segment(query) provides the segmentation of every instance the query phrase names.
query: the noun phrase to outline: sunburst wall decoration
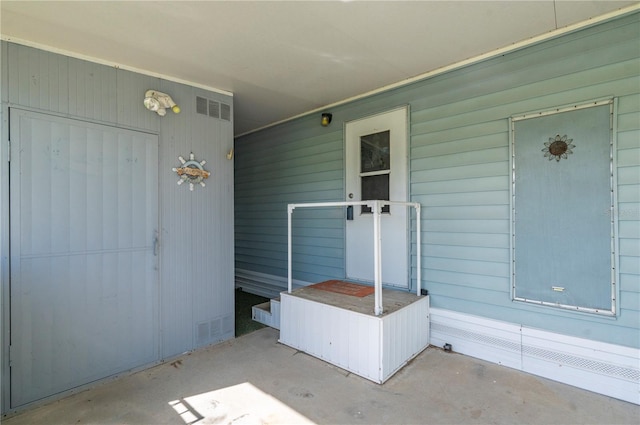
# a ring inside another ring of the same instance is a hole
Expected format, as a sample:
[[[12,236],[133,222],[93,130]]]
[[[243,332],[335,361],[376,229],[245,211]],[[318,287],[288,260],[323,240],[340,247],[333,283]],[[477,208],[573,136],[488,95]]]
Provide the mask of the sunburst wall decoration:
[[[176,184],[180,185],[188,181],[190,190],[193,191],[195,184],[199,184],[203,187],[205,187],[204,179],[207,179],[210,175],[210,173],[202,168],[206,163],[206,161],[199,161],[195,160],[195,156],[192,152],[190,158],[187,162],[182,156],[177,157],[183,166],[171,169],[181,177]]]
[[[573,154],[572,149],[576,147],[572,143],[574,139],[568,139],[566,134],[562,138],[559,134],[554,137],[550,137],[548,142],[544,142],[544,147],[541,151],[544,152],[544,157],[547,157],[550,161],[555,158],[558,163],[562,159],[568,159],[568,155]]]

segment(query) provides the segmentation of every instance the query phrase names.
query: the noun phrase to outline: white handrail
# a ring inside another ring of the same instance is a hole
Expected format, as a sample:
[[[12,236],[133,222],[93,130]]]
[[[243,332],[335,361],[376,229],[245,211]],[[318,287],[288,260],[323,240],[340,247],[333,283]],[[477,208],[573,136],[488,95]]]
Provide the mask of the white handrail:
[[[288,293],[292,293],[292,213],[295,208],[334,207],[365,205],[373,209],[373,216],[374,252],[374,314],[378,316],[383,313],[382,296],[381,231],[380,222],[381,208],[387,205],[394,205],[412,207],[416,209],[416,264],[417,268],[416,277],[416,295],[420,297],[421,291],[421,230],[420,215],[421,207],[419,203],[390,201],[382,200],[373,200],[371,201],[320,202],[318,203],[310,203],[288,204]]]

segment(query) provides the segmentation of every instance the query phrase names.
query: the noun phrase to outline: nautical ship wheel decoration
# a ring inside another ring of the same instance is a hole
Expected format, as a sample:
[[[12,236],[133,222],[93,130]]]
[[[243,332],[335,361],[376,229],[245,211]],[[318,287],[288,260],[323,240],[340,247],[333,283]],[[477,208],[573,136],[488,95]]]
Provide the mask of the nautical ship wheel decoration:
[[[572,143],[574,139],[568,139],[566,134],[562,138],[559,134],[554,137],[550,137],[548,142],[544,143],[545,148],[541,149],[544,153],[544,157],[547,157],[550,161],[555,158],[558,163],[562,159],[568,159],[568,155],[573,154],[572,149],[576,147]]]
[[[183,166],[171,169],[176,172],[180,178],[177,183],[179,185],[185,183],[189,184],[190,191],[193,191],[195,184],[199,184],[203,187],[205,187],[205,183],[203,180],[208,178],[210,176],[210,172],[206,171],[203,167],[206,163],[206,161],[197,161],[194,154],[191,153],[187,162],[182,156],[177,157]]]

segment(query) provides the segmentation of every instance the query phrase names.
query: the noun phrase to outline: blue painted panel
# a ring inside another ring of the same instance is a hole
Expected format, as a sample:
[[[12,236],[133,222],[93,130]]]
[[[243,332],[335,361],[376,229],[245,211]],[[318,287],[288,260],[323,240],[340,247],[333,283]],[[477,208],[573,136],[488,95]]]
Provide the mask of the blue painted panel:
[[[7,43],[8,49],[8,77],[9,81],[8,98],[11,103],[51,112],[69,113],[69,99],[68,95],[69,81],[69,62],[67,57],[62,56],[28,47]]]
[[[610,105],[604,105],[515,122],[514,135],[515,167],[515,297],[525,299],[607,311],[612,309],[611,216],[604,213],[611,205],[611,174]],[[568,148],[574,153],[564,157],[542,156],[553,154],[556,144],[558,155]],[[565,137],[570,144],[560,141],[547,147],[551,140],[558,140]]]
[[[0,101],[4,103],[8,101],[8,51],[8,44],[5,42],[0,42]]]
[[[225,157],[233,146],[233,101],[231,97],[131,72],[121,70],[3,41],[1,66],[3,112],[7,110],[7,101],[17,108],[60,114],[73,118],[156,135],[159,140],[159,158],[154,160],[136,150],[136,145],[125,138],[107,142],[89,131],[82,140],[78,135],[71,147],[79,158],[74,165],[79,173],[89,167],[97,174],[68,182],[72,190],[53,195],[47,193],[32,201],[43,205],[46,201],[61,207],[42,215],[37,225],[42,237],[26,230],[21,238],[38,249],[49,246],[95,249],[99,242],[107,249],[116,249],[124,243],[137,244],[143,238],[140,227],[127,225],[127,208],[134,209],[140,218],[151,224],[150,210],[141,205],[135,190],[150,194],[159,189],[159,196],[155,201],[160,210],[161,228],[159,239],[161,301],[156,302],[154,320],[164,334],[142,335],[131,346],[160,347],[162,359],[208,344],[233,337],[233,276],[234,272],[233,225],[233,162]],[[159,170],[159,182],[151,186],[141,183],[133,191],[118,193],[112,190],[87,191],[98,177],[107,178],[99,159],[124,164],[129,153],[145,167],[124,169],[113,178],[116,183],[144,182],[147,178],[139,172],[153,162]],[[177,177],[171,169],[179,164],[177,155],[188,156],[190,152],[207,161],[206,170],[213,172],[206,187],[194,193],[176,185]],[[144,108],[142,102],[145,91],[151,87],[171,94],[183,109],[181,115],[170,114],[162,118]],[[53,219],[66,215],[82,226],[90,216],[102,220],[106,227],[122,222],[122,232],[103,232],[103,226],[88,227],[84,237],[66,235],[63,227],[43,228]],[[229,105],[229,120],[199,116],[195,111],[195,95]],[[119,259],[112,259],[103,265],[78,264],[78,270],[114,282],[120,281],[115,273]],[[4,209],[1,216],[3,256],[8,242],[8,209]],[[38,175],[52,170],[35,170],[36,178],[57,186],[62,184],[59,176]],[[1,154],[5,156],[8,135],[7,114],[3,113]],[[137,259],[127,265],[136,276],[141,276],[138,267],[145,262]],[[130,320],[130,316],[112,314],[121,326]],[[31,179],[29,165],[25,163],[23,180],[27,185]],[[8,179],[2,178],[0,192],[8,196]],[[198,331],[204,323],[208,328],[206,338],[200,339]],[[6,315],[3,319],[3,336],[8,335],[8,321]],[[106,205],[115,206],[112,215],[101,212]],[[9,278],[3,278],[3,294],[8,294]],[[22,209],[25,214],[33,214],[27,199]],[[105,340],[127,338],[123,335],[106,335]],[[8,175],[8,161],[2,163],[2,175]],[[125,287],[111,285],[108,290],[128,291]],[[8,358],[2,356],[3,371],[8,371]],[[3,338],[2,354],[7,353],[8,339]],[[4,373],[2,385],[9,388],[8,373]],[[3,411],[8,408],[8,391],[3,399]],[[8,312],[8,297],[4,297],[3,313]],[[89,303],[81,307],[90,310],[96,305]],[[133,332],[140,323],[129,324]],[[87,202],[79,203],[80,197],[87,197]],[[64,275],[55,278],[65,282]]]
[[[75,116],[101,122],[117,122],[117,80],[116,76],[117,72],[115,68],[76,59],[69,57],[68,82],[69,113]]]
[[[157,258],[153,251],[153,237],[158,223],[157,204],[158,177],[157,166],[158,144],[157,136],[41,114],[12,110],[12,140],[16,149],[12,155],[11,228],[11,314],[12,346],[15,352],[11,376],[11,407],[15,408],[38,399],[126,370],[158,360],[159,327],[156,318],[158,297]],[[106,151],[114,151],[112,156],[102,155]]]
[[[120,127],[133,127],[155,132],[159,132],[160,121],[160,117],[156,114],[149,111],[144,107],[143,102],[145,92],[149,89],[159,88],[161,79],[118,69],[116,73],[117,81],[117,90],[115,94],[117,103],[117,122]]]

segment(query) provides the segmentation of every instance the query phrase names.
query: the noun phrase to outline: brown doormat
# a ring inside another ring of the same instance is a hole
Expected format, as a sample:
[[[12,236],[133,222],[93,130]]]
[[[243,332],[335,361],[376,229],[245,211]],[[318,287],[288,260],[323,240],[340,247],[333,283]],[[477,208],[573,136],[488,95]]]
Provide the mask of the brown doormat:
[[[374,287],[368,286],[336,280],[330,280],[311,285],[308,287],[322,290],[357,297],[364,297],[374,293]]]

